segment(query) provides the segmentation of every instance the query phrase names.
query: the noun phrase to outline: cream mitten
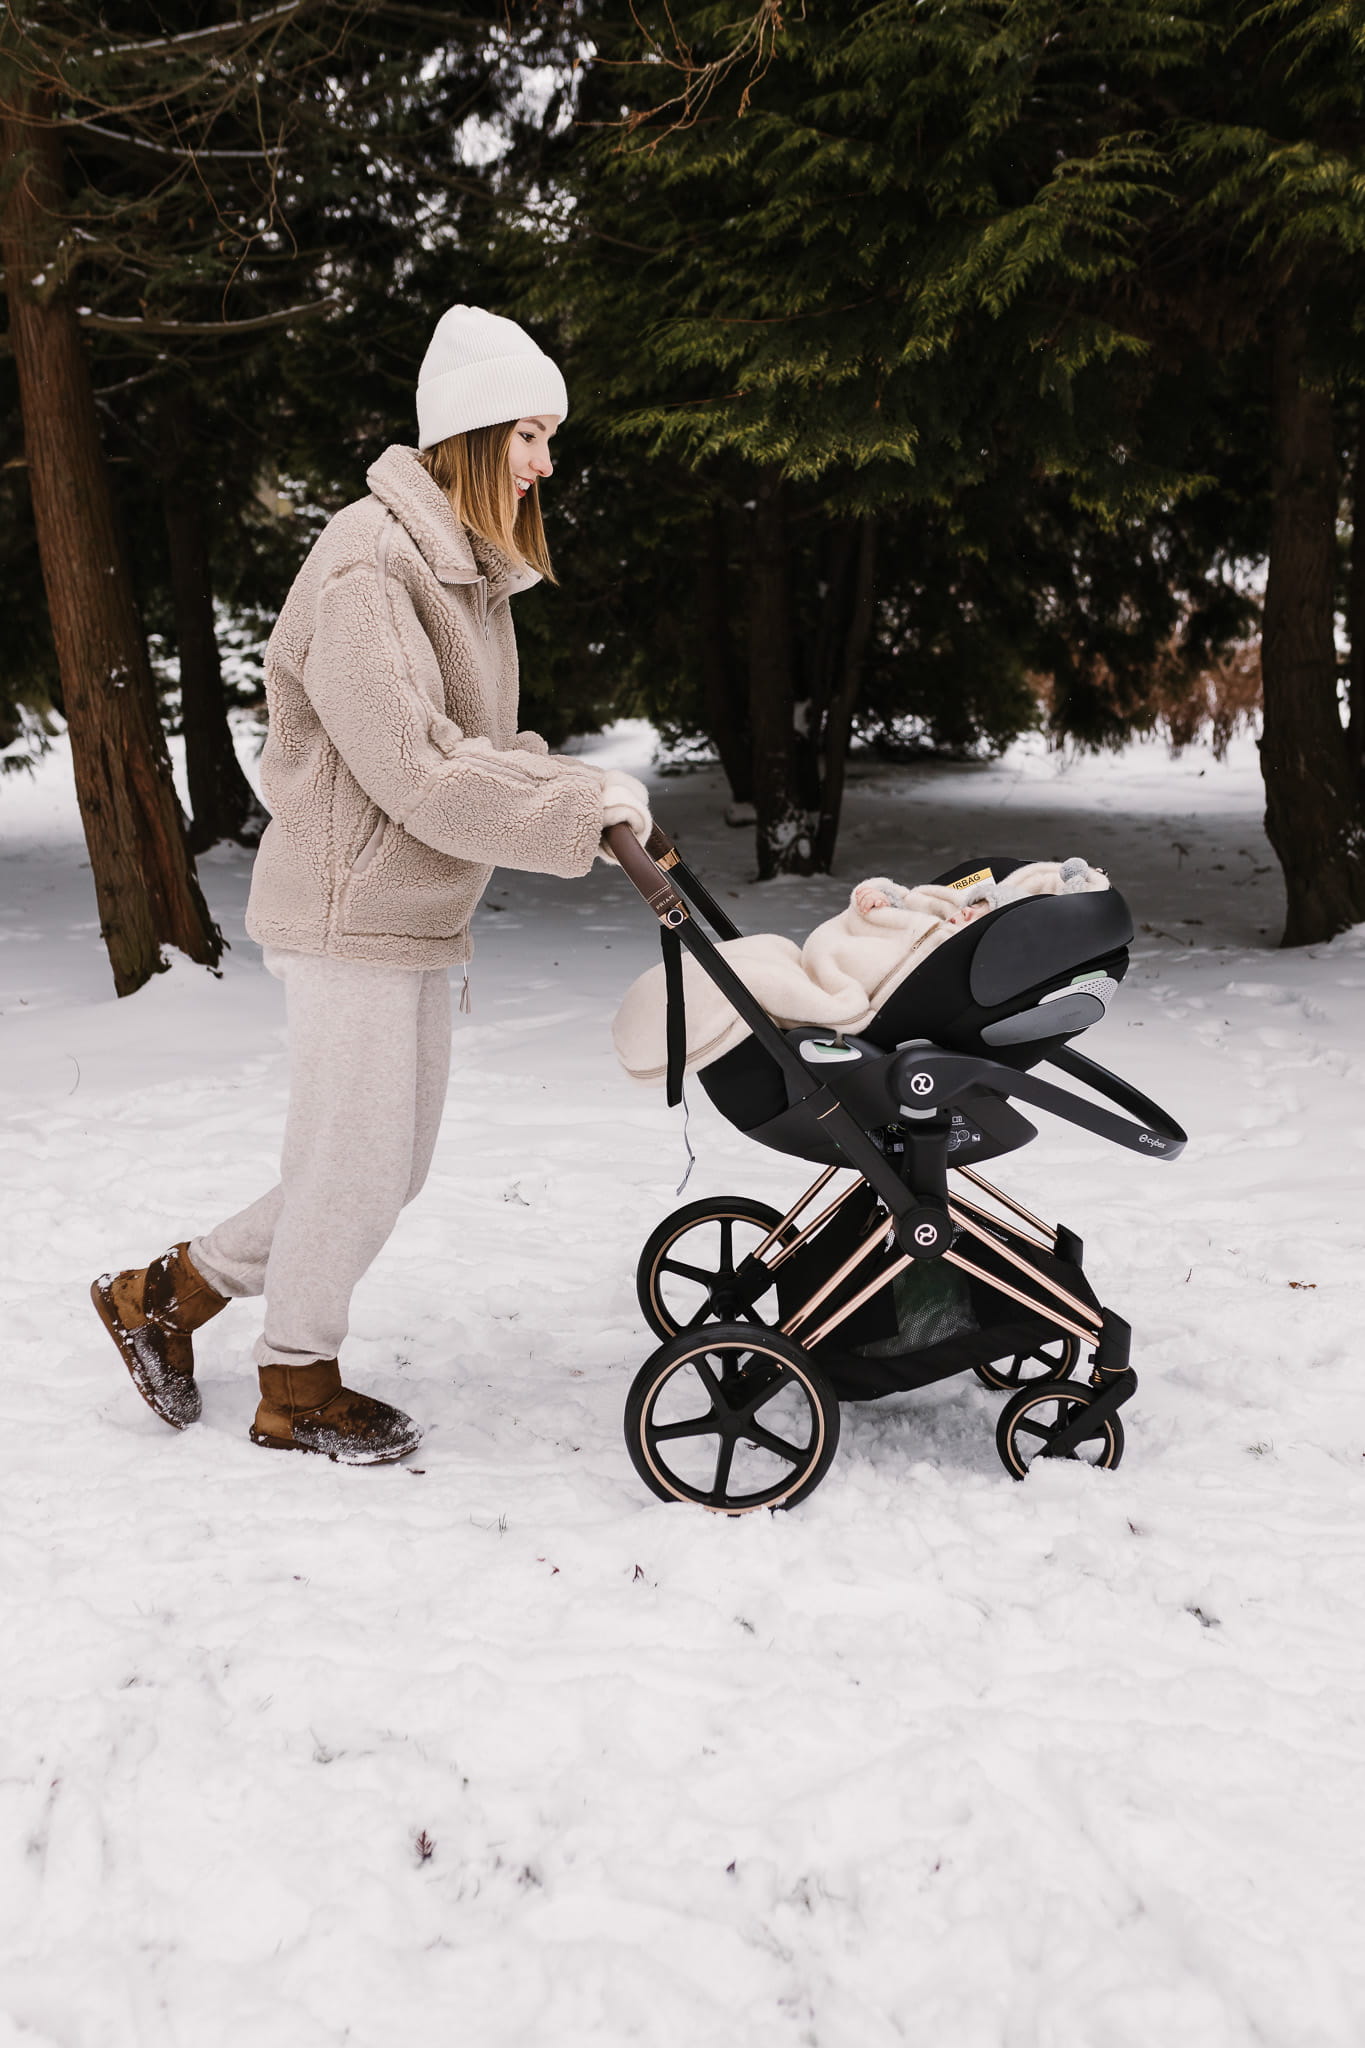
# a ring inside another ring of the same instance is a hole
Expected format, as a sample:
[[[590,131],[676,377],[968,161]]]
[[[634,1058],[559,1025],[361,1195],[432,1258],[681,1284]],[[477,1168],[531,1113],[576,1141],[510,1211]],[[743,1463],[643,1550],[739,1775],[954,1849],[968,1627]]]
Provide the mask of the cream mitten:
[[[602,831],[613,825],[627,824],[642,846],[648,838],[653,824],[650,813],[648,791],[637,779],[619,770],[603,770],[602,803]],[[603,846],[599,848],[600,857],[613,862],[614,856]]]
[[[1076,856],[1063,862],[1058,870],[1062,893],[1082,893],[1094,891],[1107,886],[1107,877],[1104,871],[1093,867],[1082,857]]]
[[[963,908],[974,916],[988,912],[998,907],[1002,899],[999,888],[993,881],[984,880],[973,885],[964,893]]]

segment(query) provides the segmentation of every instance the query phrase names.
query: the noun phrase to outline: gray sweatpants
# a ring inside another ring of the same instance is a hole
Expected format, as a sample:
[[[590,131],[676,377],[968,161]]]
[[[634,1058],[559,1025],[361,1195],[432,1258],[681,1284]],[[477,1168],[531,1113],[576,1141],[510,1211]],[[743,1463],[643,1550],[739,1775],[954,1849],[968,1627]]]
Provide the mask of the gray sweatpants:
[[[190,1244],[190,1258],[214,1288],[230,1297],[265,1295],[265,1323],[256,1351],[257,1364],[297,1365],[336,1357],[347,1332],[351,1293],[388,1238],[403,1206],[422,1189],[433,1153],[449,1078],[451,1019],[448,972],[391,967],[266,948],[264,965],[285,984],[290,1086],[279,1185]]]

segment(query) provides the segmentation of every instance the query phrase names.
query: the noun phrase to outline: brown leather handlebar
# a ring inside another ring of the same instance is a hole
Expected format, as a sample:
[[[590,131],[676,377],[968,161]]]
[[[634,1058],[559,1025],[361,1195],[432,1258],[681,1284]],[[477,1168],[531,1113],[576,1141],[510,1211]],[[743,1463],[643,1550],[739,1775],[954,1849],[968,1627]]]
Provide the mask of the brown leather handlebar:
[[[651,834],[648,848],[642,847],[628,825],[616,824],[606,828],[601,837],[618,864],[663,925],[674,927],[687,921],[689,914],[685,903],[652,854],[656,839],[662,840],[664,852],[675,852],[671,842],[657,825]]]
[[[657,863],[666,868],[674,864],[678,857],[676,845],[661,825],[656,820],[651,820],[651,831],[645,843],[645,852]]]

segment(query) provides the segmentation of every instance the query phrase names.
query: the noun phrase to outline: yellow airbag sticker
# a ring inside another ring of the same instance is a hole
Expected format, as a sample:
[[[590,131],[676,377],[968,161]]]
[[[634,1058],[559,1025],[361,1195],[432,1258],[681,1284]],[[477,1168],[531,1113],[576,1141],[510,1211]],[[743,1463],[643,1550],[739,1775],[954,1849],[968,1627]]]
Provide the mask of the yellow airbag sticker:
[[[993,870],[987,867],[946,884],[946,886],[955,891],[967,890],[974,885],[985,882],[994,882]]]

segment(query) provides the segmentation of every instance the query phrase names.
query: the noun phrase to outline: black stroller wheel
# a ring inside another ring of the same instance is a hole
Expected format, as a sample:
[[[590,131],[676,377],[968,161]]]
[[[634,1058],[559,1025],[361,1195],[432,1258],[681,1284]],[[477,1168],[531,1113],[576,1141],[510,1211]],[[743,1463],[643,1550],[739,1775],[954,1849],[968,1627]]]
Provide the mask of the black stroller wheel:
[[[1041,1340],[1035,1347],[991,1363],[976,1365],[973,1369],[984,1385],[995,1391],[1014,1391],[1026,1385],[1066,1380],[1079,1359],[1081,1350],[1080,1341],[1071,1335],[1062,1334]]]
[[[1025,1478],[1035,1460],[1057,1455],[1101,1469],[1116,1468],[1124,1452],[1124,1431],[1116,1412],[1096,1423],[1094,1435],[1085,1437],[1073,1448],[1061,1454],[1051,1452],[1049,1445],[1097,1396],[1097,1389],[1082,1381],[1023,1388],[1006,1404],[999,1417],[996,1436],[997,1451],[1008,1472],[1018,1481]]]
[[[729,1516],[798,1503],[820,1483],[838,1448],[839,1404],[816,1365],[795,1341],[773,1330],[730,1322],[676,1336],[661,1346],[637,1373],[626,1403],[625,1436],[632,1463],[647,1487],[660,1499],[688,1501]]]
[[[777,1316],[774,1286],[748,1264],[755,1250],[782,1220],[779,1211],[747,1198],[722,1196],[703,1199],[680,1208],[658,1225],[644,1245],[637,1268],[637,1295],[644,1317],[655,1334],[665,1339],[712,1321],[751,1321],[761,1324]],[[787,1243],[796,1233],[789,1225],[780,1242]]]

